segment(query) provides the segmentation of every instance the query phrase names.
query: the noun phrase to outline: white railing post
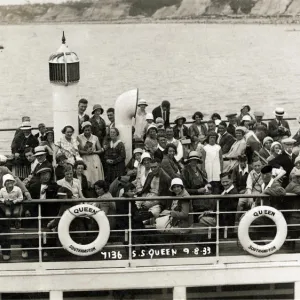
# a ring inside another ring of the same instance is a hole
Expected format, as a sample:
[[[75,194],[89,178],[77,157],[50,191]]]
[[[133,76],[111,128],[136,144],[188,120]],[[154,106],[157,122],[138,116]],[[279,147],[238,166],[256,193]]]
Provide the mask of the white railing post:
[[[294,284],[294,299],[300,299],[300,281],[296,282]]]
[[[61,291],[50,291],[49,300],[63,300],[63,292]]]
[[[131,201],[127,202],[129,203],[129,224],[128,222],[129,226],[128,230],[129,232],[129,249],[128,247],[129,254],[128,258],[130,262],[132,259],[132,206]]]
[[[187,299],[186,294],[186,287],[180,286],[178,286],[173,288],[173,300],[185,300]]]
[[[39,262],[42,262],[42,234],[41,217],[41,205],[39,202],[38,207],[38,230],[39,246]]]
[[[216,212],[216,257],[218,261],[219,253],[219,226],[220,208],[219,201],[221,200],[217,199]]]

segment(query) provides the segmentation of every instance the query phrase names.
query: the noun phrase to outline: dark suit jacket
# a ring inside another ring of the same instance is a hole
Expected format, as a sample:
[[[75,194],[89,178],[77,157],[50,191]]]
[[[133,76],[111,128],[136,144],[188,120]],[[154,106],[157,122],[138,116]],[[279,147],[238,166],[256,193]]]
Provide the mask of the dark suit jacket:
[[[289,176],[294,166],[294,163],[296,156],[295,154],[292,154],[292,159],[290,159],[289,155],[285,152],[282,153],[275,158],[269,162],[269,165],[273,166],[277,164],[278,165],[282,166],[283,168],[286,172],[286,174],[283,180],[282,185],[284,188],[288,185],[289,181]]]
[[[78,115],[78,128],[79,134],[83,133],[83,131],[81,127],[81,123]],[[89,121],[90,118],[89,117],[87,114],[85,114],[83,120],[83,122]]]
[[[162,113],[162,111],[161,106],[157,106],[159,107],[154,108],[152,112],[154,119],[154,123],[156,119],[156,118],[161,117],[163,118]],[[170,123],[170,111],[168,110],[167,109],[166,114],[165,127],[169,127]]]
[[[89,198],[89,191],[87,178],[83,173],[81,179],[81,184],[82,190],[84,197]],[[76,172],[74,172],[74,176],[72,177],[77,178]]]
[[[173,128],[174,136],[175,139],[179,139],[180,138],[179,136],[180,130],[176,124]],[[185,138],[189,138],[189,130],[187,126],[183,125],[183,135]]]
[[[156,148],[158,149],[154,152],[154,158],[158,158],[162,161],[164,154],[164,153],[160,148]]]
[[[41,208],[42,216],[57,216],[60,207],[60,203],[56,202],[54,203],[46,203],[42,204]],[[58,186],[55,182],[50,182],[49,184],[48,182],[48,187],[46,190],[46,199],[53,199],[57,198],[57,194]],[[32,185],[28,189],[32,197],[32,199],[40,199],[41,182],[37,182]],[[30,206],[29,209],[33,217],[38,215],[38,205],[36,204],[27,204]],[[50,220],[46,219],[42,221],[44,227]]]
[[[46,135],[42,136],[41,139],[40,137],[41,141],[46,141]],[[37,139],[39,138],[40,134],[41,133],[38,133],[34,135]]]
[[[282,126],[286,128],[287,129],[286,133],[282,132],[278,130],[279,126],[277,120],[275,119],[269,122],[269,124],[268,129],[269,127],[269,136],[273,138],[275,141],[279,140],[284,136],[286,135],[290,137],[291,135],[290,128],[288,122],[284,120],[281,121]]]
[[[171,182],[171,177],[162,169],[160,170],[159,179],[159,184],[158,195],[161,196],[169,196],[173,194],[169,190]],[[149,173],[146,179],[145,183],[141,192],[140,193],[140,194],[149,193],[151,188],[151,183],[154,177],[153,173]]]
[[[221,198],[219,207],[221,212],[231,211],[235,211],[237,210],[238,198],[228,198],[226,199],[222,199]],[[235,214],[224,214],[220,213],[220,226],[234,226],[235,222]],[[229,195],[238,194],[238,192],[236,188],[235,187],[227,194]]]
[[[232,135],[227,132],[225,132],[223,136],[220,138],[219,143],[220,146],[222,150],[222,154],[224,154],[228,153],[231,148],[231,147],[235,141],[235,139]]]
[[[103,140],[106,135],[106,124],[105,122],[101,117],[100,122],[99,124],[94,117],[94,115],[89,121],[91,122],[92,126],[92,134],[98,137],[99,141],[101,145],[103,144]]]
[[[52,180],[53,178],[53,169],[52,164],[48,161],[46,160],[40,164],[37,164],[35,168],[32,173],[33,176],[30,182],[30,186],[31,185],[39,181],[39,176],[40,175],[36,174],[40,169],[45,168],[50,168],[52,171]]]
[[[234,125],[230,124],[229,124],[228,123],[227,132],[233,136],[234,137],[236,137],[235,134],[236,127]]]
[[[39,143],[36,137],[31,134],[30,134],[28,138],[26,138],[23,132],[17,133],[13,140],[11,146],[12,154],[18,153],[23,154],[26,147],[30,147],[34,149],[36,147],[40,144]]]
[[[239,165],[237,165],[237,166],[233,168],[232,173],[232,177],[233,183],[236,188],[238,191],[239,192],[246,189],[246,184],[249,173],[252,171],[252,168],[249,164],[248,167],[248,172],[243,175],[240,171],[239,173]]]

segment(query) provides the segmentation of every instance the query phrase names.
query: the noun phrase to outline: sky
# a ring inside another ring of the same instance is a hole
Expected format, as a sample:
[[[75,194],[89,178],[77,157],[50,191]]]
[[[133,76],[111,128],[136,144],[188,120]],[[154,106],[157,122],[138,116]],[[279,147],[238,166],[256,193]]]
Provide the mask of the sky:
[[[29,1],[24,0],[0,0],[0,5],[9,5],[22,4],[26,4]],[[29,0],[30,3],[43,3],[47,2],[58,3],[64,2],[67,0]]]

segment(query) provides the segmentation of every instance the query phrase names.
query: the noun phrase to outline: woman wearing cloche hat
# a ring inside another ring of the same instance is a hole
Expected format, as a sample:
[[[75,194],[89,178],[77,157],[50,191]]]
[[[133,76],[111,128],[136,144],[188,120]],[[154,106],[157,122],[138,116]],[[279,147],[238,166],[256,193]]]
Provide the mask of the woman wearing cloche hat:
[[[100,104],[96,104],[93,106],[92,115],[94,115],[90,118],[89,122],[90,121],[92,128],[92,134],[98,137],[100,143],[102,146],[104,138],[106,134],[106,124],[104,120],[101,116],[102,115],[104,110]],[[82,132],[84,130],[83,126],[82,128]]]

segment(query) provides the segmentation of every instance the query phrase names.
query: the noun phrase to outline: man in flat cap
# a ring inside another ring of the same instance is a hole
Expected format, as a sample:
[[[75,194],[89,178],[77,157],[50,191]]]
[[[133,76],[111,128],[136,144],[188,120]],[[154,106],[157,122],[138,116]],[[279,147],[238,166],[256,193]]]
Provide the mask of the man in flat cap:
[[[238,127],[237,118],[237,113],[232,112],[227,114],[226,115],[227,119],[229,123],[227,127],[227,132],[233,136],[234,138],[235,136],[235,132],[237,125]]]
[[[278,165],[282,167],[286,172],[286,176],[283,180],[282,186],[285,188],[288,185],[289,181],[290,172],[291,172],[294,166],[294,162],[296,158],[296,156],[293,152],[293,147],[296,141],[297,140],[295,140],[291,138],[286,138],[281,141],[283,146],[283,150],[281,154],[280,154],[269,162],[269,165],[273,166],[277,164]]]
[[[255,111],[254,114],[255,119],[254,123],[252,127],[253,132],[254,131],[258,128],[257,127],[261,125],[265,127],[266,132],[267,134],[268,126],[265,122],[262,122],[263,116],[264,116],[264,112],[259,111]]]

